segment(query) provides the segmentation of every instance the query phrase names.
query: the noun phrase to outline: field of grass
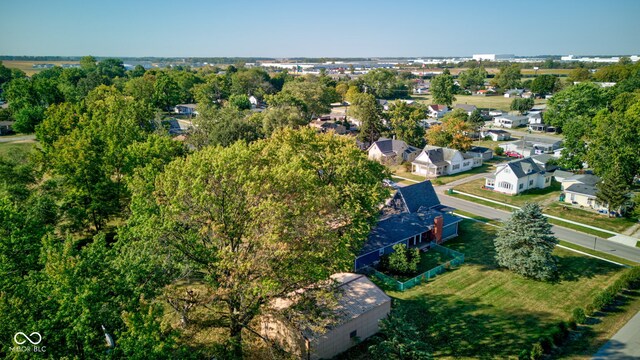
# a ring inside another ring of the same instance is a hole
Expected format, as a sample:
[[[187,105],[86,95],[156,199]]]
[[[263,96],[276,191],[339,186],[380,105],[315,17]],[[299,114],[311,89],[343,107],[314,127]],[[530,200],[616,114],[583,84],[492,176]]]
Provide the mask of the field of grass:
[[[509,111],[511,103],[513,99],[509,98],[505,98],[502,96],[489,96],[485,97],[483,96],[461,95],[456,95],[456,100],[453,104],[467,104],[474,105],[481,109],[485,109],[489,110],[496,109],[505,111]],[[413,95],[412,98],[427,105],[432,104],[431,95]],[[534,104],[545,104],[547,100],[541,99],[536,99]]]
[[[506,270],[498,268],[494,258],[495,252],[493,245],[496,228],[466,220],[461,223],[460,237],[446,243],[447,247],[465,253],[465,264],[457,269],[446,272],[427,284],[423,284],[403,292],[387,292],[394,300],[395,311],[406,310],[408,314],[421,314],[408,318],[423,336],[422,340],[430,344],[435,358],[514,358],[540,336],[549,334],[552,324],[569,319],[573,308],[587,305],[595,294],[619,277],[625,268],[558,248],[554,253],[558,258],[559,278],[554,282],[540,282],[524,278]]]
[[[45,69],[34,69],[33,66],[35,64],[53,64],[57,66],[64,64],[78,64],[78,61],[29,61],[7,60],[2,60],[3,65],[9,68],[14,68],[19,69],[25,72],[29,76],[41,71]]]
[[[522,69],[521,71],[522,75],[536,75],[534,74],[541,75],[545,74],[558,75],[568,75],[573,70],[571,69],[540,69],[536,70],[532,69]]]

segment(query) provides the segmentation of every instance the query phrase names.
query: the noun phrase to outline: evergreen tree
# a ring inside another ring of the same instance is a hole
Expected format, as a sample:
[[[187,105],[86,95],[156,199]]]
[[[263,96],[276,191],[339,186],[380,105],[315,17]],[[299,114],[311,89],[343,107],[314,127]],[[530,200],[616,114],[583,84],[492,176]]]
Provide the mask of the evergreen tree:
[[[627,200],[627,194],[629,190],[628,186],[625,182],[623,177],[619,175],[619,171],[613,171],[604,176],[601,182],[596,185],[597,189],[596,197],[599,202],[607,207],[609,214],[611,211],[618,212]],[[617,165],[615,169],[619,168]]]
[[[494,240],[496,251],[496,259],[499,265],[507,268],[521,275],[539,280],[548,280],[554,277],[557,270],[556,261],[552,254],[554,247],[558,242],[551,230],[551,226],[543,215],[539,205],[534,203],[527,203],[519,210],[514,211],[511,217],[505,223],[503,228],[498,233],[498,237]]]

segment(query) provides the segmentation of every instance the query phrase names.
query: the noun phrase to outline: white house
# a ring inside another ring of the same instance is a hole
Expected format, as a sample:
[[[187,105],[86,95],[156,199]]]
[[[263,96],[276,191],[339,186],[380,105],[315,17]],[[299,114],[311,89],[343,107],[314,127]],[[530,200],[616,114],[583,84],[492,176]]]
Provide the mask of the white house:
[[[458,150],[427,145],[412,163],[412,173],[427,177],[435,177],[445,175],[449,175],[463,172],[482,165],[483,161],[482,156],[477,157],[470,154],[464,154]]]
[[[504,97],[507,98],[521,97],[524,92],[524,89],[513,89],[509,90],[504,93]]]
[[[506,115],[502,115],[494,118],[494,125],[507,128],[515,128],[527,125],[530,119],[526,116]]]
[[[179,104],[174,107],[174,111],[176,114],[189,115],[197,115],[198,113],[196,110],[196,104]]]
[[[515,160],[504,164],[498,165],[495,173],[485,178],[485,187],[494,191],[514,195],[530,189],[545,188],[551,185],[552,173],[546,171],[531,158],[525,158],[523,159]]]
[[[507,152],[515,152],[525,157],[543,154],[549,154],[554,153],[562,147],[562,140],[557,138],[543,137],[526,136],[519,140],[499,145],[502,148]]]
[[[453,107],[456,109],[458,109],[459,108],[464,110],[467,114],[469,117],[473,112],[473,111],[477,110],[477,107],[475,105],[461,104],[457,104]]]
[[[431,104],[433,105],[429,105],[427,110],[429,117],[436,118],[441,118],[447,113],[450,111],[447,105],[437,105]]]
[[[564,194],[562,198],[563,202],[581,207],[582,208],[589,208],[597,211],[604,210],[608,208],[598,201],[596,196],[597,190],[596,185],[600,182],[600,178],[594,175],[588,174],[576,174],[571,176],[567,176],[562,179],[561,188],[564,192]]]
[[[420,152],[420,149],[409,145],[400,140],[384,139],[380,139],[372,144],[367,150],[369,159],[378,161],[387,164],[399,164],[405,161],[413,161]]]
[[[494,129],[488,129],[490,130],[485,130],[481,131],[481,137],[489,137],[494,141],[500,141],[507,140],[511,139],[511,134],[508,132],[504,130]]]
[[[253,95],[249,97],[249,102],[250,100],[251,105],[253,108],[258,107],[260,103],[258,99]]]

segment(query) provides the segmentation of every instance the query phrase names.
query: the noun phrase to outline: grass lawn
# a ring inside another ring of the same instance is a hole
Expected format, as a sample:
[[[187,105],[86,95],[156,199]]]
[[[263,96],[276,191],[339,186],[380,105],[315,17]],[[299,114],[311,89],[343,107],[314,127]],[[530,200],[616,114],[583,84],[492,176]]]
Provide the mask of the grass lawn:
[[[425,180],[426,178],[423,176],[416,175],[411,173],[410,171],[406,171],[404,165],[388,165],[389,170],[395,175],[399,177],[401,177],[413,180],[420,182]]]
[[[478,179],[473,181],[453,187],[456,190],[461,191],[466,193],[483,197],[489,199],[498,201],[515,206],[519,207],[523,205],[527,202],[534,202],[543,203],[559,198],[561,193],[560,188],[560,184],[554,180],[551,186],[544,189],[533,189],[517,195],[508,195],[481,188],[485,185],[485,179]]]
[[[497,109],[505,111],[509,111],[512,100],[512,98],[506,98],[500,95],[496,96],[485,96],[459,95],[455,95],[456,99],[453,104],[454,106],[457,104],[465,104],[474,105],[479,108],[488,110]],[[432,97],[429,95],[412,95],[412,98],[427,105],[432,104]],[[545,104],[547,100],[541,99],[536,99],[534,104]]]
[[[622,218],[610,218],[605,215],[599,214],[591,211],[583,210],[567,204],[566,206],[558,202],[555,202],[545,207],[544,213],[551,215],[560,217],[565,219],[579,222],[602,228],[610,231],[621,232],[636,223],[636,219]]]
[[[36,145],[35,141],[13,141],[9,142],[0,142],[0,158],[11,158],[20,161],[26,160],[28,153],[31,152]]]
[[[496,228],[467,220],[460,224],[460,236],[444,245],[465,254],[465,264],[457,269],[446,272],[427,284],[423,284],[403,292],[388,291],[389,295],[394,298],[394,307],[420,316],[408,318],[424,336],[423,340],[430,344],[435,358],[515,358],[521,350],[529,347],[532,342],[551,331],[551,326],[561,320],[568,320],[574,307],[587,305],[595,294],[620,276],[624,268],[558,248],[554,253],[558,257],[560,274],[556,282],[539,282],[521,277],[507,270],[499,269],[494,259],[495,251],[493,245]],[[365,359],[367,354],[355,358],[352,353],[350,358]]]
[[[490,164],[484,164],[481,166],[477,167],[465,172],[452,175],[441,176],[433,180],[434,185],[444,185],[452,182],[458,180],[463,179],[472,175],[482,173],[489,173],[494,170],[494,166]]]

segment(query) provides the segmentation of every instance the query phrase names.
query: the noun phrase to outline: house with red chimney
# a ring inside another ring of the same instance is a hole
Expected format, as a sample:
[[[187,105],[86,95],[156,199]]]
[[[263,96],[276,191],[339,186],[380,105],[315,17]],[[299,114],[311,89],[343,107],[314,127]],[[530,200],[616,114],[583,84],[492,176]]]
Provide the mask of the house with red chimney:
[[[400,188],[383,208],[378,222],[371,232],[354,262],[355,270],[374,265],[379,261],[382,256],[393,252],[393,246],[402,243],[411,248],[428,248],[433,243],[440,244],[458,235],[458,224],[462,219],[452,214],[453,209],[441,204],[431,183],[429,180],[423,182]]]

